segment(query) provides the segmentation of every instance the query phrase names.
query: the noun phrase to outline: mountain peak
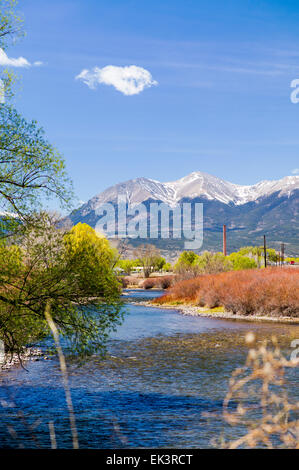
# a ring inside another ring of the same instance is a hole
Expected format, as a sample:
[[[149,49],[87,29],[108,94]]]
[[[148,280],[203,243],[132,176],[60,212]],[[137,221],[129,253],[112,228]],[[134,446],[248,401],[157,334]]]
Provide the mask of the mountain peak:
[[[287,176],[279,180],[265,180],[253,185],[238,185],[201,171],[195,171],[178,180],[164,183],[150,178],[140,177],[117,184],[107,189],[93,198],[85,205],[90,209],[94,209],[98,204],[106,202],[116,202],[118,195],[122,194],[126,196],[129,203],[134,204],[140,203],[148,199],[152,199],[164,202],[172,206],[176,204],[181,200],[187,198],[189,199],[202,198],[209,200],[215,200],[225,204],[242,205],[247,203],[256,201],[260,198],[270,195],[277,192],[281,195],[289,195],[295,190],[299,189],[299,175]]]

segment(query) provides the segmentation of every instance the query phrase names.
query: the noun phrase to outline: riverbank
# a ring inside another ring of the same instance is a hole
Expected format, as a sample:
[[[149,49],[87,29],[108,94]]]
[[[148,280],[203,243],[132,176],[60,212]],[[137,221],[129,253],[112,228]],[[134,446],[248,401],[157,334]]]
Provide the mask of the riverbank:
[[[233,319],[238,317],[270,320],[297,323],[299,318],[299,271],[291,269],[269,268],[268,269],[233,271],[201,275],[190,279],[179,281],[167,290],[164,295],[154,301],[158,306],[169,305],[190,305],[196,308],[202,307],[203,311],[207,310]]]
[[[5,356],[0,362],[0,371],[8,370],[14,367],[14,366],[21,365],[29,361],[38,361],[42,359],[45,360],[49,360],[48,356],[46,356],[42,350],[38,348],[29,347],[25,349],[24,354],[19,355],[15,353],[13,355],[7,354]]]
[[[269,316],[260,314],[248,315],[235,314],[231,312],[228,312],[219,308],[211,309],[196,306],[188,304],[168,303],[158,304],[151,301],[143,300],[138,301],[129,301],[130,304],[135,305],[142,305],[147,307],[167,309],[176,310],[180,312],[181,314],[191,316],[199,316],[207,318],[235,320],[237,321],[258,322],[268,322],[294,324],[299,325],[299,318],[295,318],[283,316],[282,317],[274,316]]]

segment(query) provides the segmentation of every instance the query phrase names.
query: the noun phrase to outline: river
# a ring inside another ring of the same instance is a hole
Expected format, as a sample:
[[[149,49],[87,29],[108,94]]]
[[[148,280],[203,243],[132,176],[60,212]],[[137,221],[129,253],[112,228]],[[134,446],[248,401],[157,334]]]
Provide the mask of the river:
[[[176,311],[127,303],[124,323],[111,336],[108,346],[108,355],[105,361],[94,355],[79,367],[75,364],[69,364],[69,378],[81,448],[204,448],[213,446],[213,439],[236,437],[240,431],[224,423],[221,417],[222,401],[227,390],[228,380],[233,370],[244,363],[247,351],[243,336],[249,331],[254,331],[259,339],[267,338],[275,333],[285,354],[289,356],[292,350],[290,344],[292,339],[299,338],[299,326],[286,324],[254,323],[198,317],[184,316]],[[72,444],[64,391],[57,359],[26,362],[27,372],[19,367],[0,373],[0,448],[50,448],[49,421],[54,424],[58,448],[70,448]],[[125,293],[125,299],[129,297],[135,300],[157,296],[160,292],[131,290]],[[299,376],[297,367],[288,375],[289,389],[293,395],[298,393]]]

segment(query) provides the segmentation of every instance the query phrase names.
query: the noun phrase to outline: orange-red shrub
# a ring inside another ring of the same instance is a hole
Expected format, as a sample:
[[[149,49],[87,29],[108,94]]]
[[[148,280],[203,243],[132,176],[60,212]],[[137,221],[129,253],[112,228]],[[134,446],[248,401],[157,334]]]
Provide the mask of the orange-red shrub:
[[[155,287],[156,283],[156,282],[155,278],[148,278],[140,285],[145,289],[150,289]]]
[[[172,285],[174,280],[174,276],[162,276],[161,278],[160,276],[160,280],[159,284],[162,289],[167,289]]]
[[[178,301],[195,303],[195,305],[206,306],[210,308],[222,306],[228,311],[235,313],[240,313],[246,315],[254,314],[299,316],[299,269],[293,268],[269,268],[267,269],[236,271],[222,273],[209,275],[202,275],[192,279],[175,283],[166,294],[155,301],[157,303],[164,303]]]
[[[159,277],[148,278],[140,285],[145,289],[155,288],[160,289],[165,289],[169,288],[172,284],[174,279],[174,276],[161,276]]]

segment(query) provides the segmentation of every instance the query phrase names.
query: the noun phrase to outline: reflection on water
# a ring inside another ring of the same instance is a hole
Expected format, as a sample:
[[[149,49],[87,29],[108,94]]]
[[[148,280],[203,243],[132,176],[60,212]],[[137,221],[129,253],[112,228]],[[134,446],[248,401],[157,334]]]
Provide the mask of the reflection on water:
[[[70,381],[81,447],[98,448],[143,447],[210,447],[212,438],[219,437],[225,432],[227,438],[238,432],[224,424],[220,418],[222,402],[231,372],[245,361],[246,353],[243,337],[247,330],[255,330],[260,339],[276,334],[282,347],[289,356],[291,339],[299,337],[299,327],[290,325],[266,324],[239,322],[184,316],[173,310],[165,310],[158,308],[149,308],[139,305],[128,305],[124,323],[111,338],[107,358],[101,361],[97,356],[90,358],[81,368],[74,364],[69,365]],[[19,368],[2,374],[0,392],[0,414],[1,418],[0,447],[50,447],[48,421],[54,422],[59,448],[71,447],[71,438],[63,388],[57,361],[53,360],[33,362],[28,365],[29,373]],[[298,370],[292,370],[288,378],[291,393],[298,394]],[[136,298],[154,296],[157,292],[134,291],[132,295]],[[213,412],[218,418],[207,418],[207,412]],[[8,431],[14,429],[15,434]]]

